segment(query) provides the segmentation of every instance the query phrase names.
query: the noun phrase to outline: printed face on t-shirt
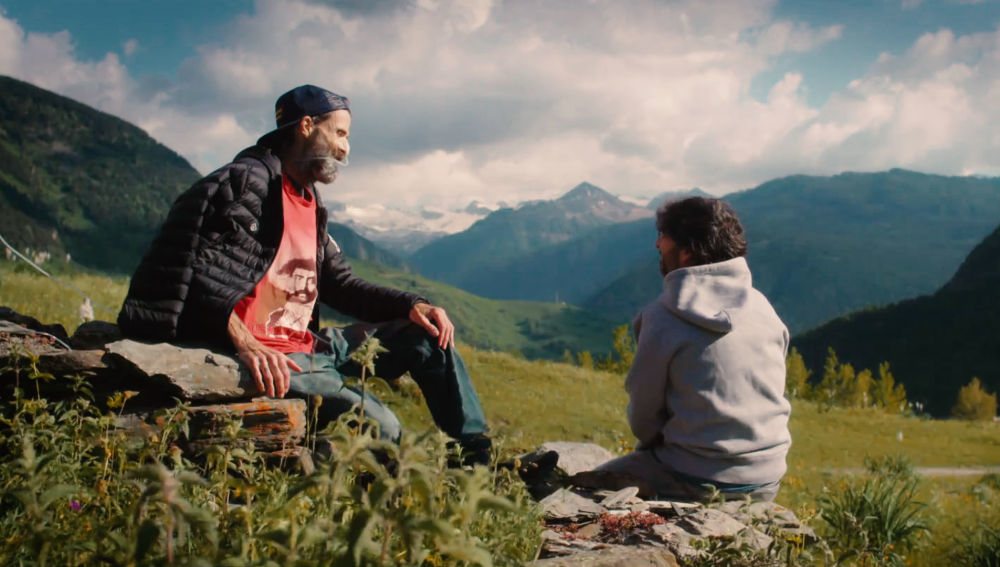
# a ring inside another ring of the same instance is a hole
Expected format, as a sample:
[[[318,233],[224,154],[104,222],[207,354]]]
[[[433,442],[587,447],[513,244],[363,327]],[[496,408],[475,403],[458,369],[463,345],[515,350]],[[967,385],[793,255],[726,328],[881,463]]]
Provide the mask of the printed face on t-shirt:
[[[316,280],[316,275],[315,271],[303,268],[296,268],[286,280],[287,287],[285,288],[288,295],[288,300],[303,303],[313,303],[317,297]]]

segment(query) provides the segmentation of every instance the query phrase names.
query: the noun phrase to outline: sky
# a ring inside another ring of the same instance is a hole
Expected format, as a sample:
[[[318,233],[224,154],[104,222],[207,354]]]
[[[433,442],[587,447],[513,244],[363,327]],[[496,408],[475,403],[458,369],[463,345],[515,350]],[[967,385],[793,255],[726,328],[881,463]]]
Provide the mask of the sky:
[[[489,202],[553,198],[585,180],[620,195],[645,198],[666,191],[698,187],[716,194],[746,189],[778,176],[903,168],[950,175],[1000,175],[1000,0],[676,0],[452,0],[212,0],[0,0],[0,72],[60,93],[130,121],[189,160],[202,174],[217,168],[273,126],[273,100],[296,84],[313,83],[350,97],[353,115],[351,164],[323,195],[349,204],[378,203],[399,206],[461,207],[473,199]]]

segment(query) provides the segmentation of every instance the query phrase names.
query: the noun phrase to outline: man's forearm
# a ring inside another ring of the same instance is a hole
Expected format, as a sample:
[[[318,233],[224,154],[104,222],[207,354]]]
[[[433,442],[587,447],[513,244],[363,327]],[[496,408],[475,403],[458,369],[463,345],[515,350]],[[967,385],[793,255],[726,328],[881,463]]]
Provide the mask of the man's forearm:
[[[227,330],[234,347],[238,351],[252,342],[256,340],[248,328],[234,311],[230,316],[228,321]]]

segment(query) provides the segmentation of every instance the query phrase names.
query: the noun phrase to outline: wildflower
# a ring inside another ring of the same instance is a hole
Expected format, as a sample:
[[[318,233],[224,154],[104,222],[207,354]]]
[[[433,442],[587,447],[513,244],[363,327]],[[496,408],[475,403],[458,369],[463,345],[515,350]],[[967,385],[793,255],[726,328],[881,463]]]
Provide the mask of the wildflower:
[[[71,499],[69,503],[69,508],[74,512],[78,512],[82,509],[82,505],[81,502],[75,499]]]

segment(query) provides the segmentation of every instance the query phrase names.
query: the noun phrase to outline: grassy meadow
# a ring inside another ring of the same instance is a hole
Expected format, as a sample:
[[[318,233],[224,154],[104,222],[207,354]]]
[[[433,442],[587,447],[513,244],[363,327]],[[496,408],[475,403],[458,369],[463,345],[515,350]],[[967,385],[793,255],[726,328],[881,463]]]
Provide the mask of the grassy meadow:
[[[822,523],[817,516],[819,497],[851,481],[864,466],[866,458],[905,456],[915,467],[994,467],[1000,465],[1000,423],[939,420],[889,414],[875,410],[822,409],[814,403],[795,400],[791,423],[793,441],[788,470],[778,499],[822,531]],[[530,361],[507,353],[482,350],[463,345],[462,351],[472,373],[503,457],[529,450],[548,440],[591,441],[618,453],[626,452],[632,442],[624,416],[626,400],[622,376],[549,361]],[[926,505],[922,513],[931,529],[907,560],[909,564],[938,565],[947,563],[947,553],[973,525],[1000,525],[1000,476],[996,475],[922,477],[918,486],[918,500]],[[80,298],[44,278],[0,261],[0,304],[47,322],[60,322],[71,332],[76,325]],[[117,308],[126,288],[126,280],[89,275],[65,276],[60,277],[93,295],[97,317],[113,321],[115,312],[102,310],[96,303]],[[396,410],[409,430],[420,432],[431,428],[429,416],[416,388],[405,385],[397,390],[383,393],[388,404]]]

